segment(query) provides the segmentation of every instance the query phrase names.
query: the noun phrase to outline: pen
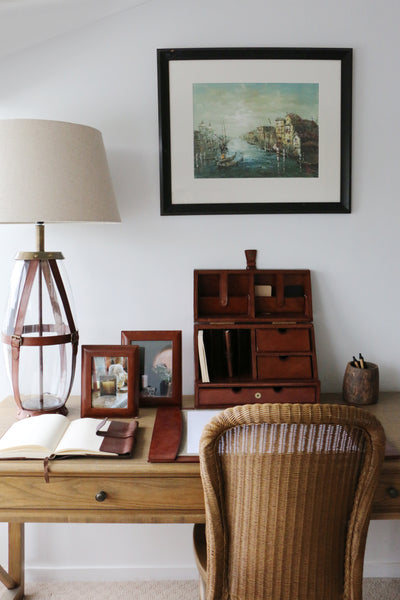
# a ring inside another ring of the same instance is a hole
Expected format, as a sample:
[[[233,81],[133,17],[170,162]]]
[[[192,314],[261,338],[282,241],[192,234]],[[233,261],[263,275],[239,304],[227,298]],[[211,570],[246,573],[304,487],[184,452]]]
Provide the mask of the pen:
[[[353,365],[358,368],[360,367],[360,366],[357,360],[353,354]]]
[[[359,353],[359,360],[361,368],[364,369],[365,367],[364,359],[361,353]]]

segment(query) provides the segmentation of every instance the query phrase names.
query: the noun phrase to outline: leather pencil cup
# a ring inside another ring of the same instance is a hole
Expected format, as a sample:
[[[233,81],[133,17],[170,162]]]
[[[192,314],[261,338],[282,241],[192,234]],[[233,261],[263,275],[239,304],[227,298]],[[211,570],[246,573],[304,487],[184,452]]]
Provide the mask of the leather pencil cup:
[[[379,395],[379,369],[377,365],[369,362],[365,362],[365,368],[356,367],[351,361],[346,366],[343,382],[343,398],[346,403],[352,405],[369,405],[377,402]]]

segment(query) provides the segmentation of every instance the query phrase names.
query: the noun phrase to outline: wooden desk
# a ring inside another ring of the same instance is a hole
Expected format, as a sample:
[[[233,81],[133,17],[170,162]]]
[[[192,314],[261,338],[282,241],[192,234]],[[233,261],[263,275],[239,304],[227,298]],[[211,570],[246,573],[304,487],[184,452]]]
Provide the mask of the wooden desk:
[[[139,417],[139,431],[133,459],[97,459],[73,458],[51,462],[49,484],[44,481],[43,461],[37,460],[18,460],[0,461],[0,521],[9,523],[9,572],[0,567],[0,579],[7,588],[1,598],[18,600],[24,597],[24,523],[30,522],[137,523],[193,523],[204,522],[203,496],[198,463],[149,464],[147,459],[155,415],[155,409],[141,409]],[[400,519],[400,459],[386,457],[373,509],[373,518]],[[400,393],[381,394],[379,403],[366,409],[374,413],[381,420],[391,445],[400,452]],[[15,403],[10,397],[0,403],[0,436],[15,419]],[[79,418],[79,398],[71,398],[67,403],[70,418]],[[324,395],[322,401],[339,402],[339,395]],[[106,492],[106,499],[100,503],[95,497],[100,491]]]

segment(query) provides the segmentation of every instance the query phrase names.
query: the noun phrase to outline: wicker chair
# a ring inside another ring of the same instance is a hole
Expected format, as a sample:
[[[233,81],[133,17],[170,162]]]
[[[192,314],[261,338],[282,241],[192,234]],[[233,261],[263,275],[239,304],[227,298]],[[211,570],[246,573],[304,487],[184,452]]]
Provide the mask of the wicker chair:
[[[194,525],[195,554],[200,576],[200,599],[213,600],[360,600],[362,596],[362,580],[365,545],[372,503],[384,454],[385,434],[379,422],[364,409],[344,405],[256,404],[226,409],[213,418],[203,431],[200,444],[200,466],[205,499],[206,525]]]

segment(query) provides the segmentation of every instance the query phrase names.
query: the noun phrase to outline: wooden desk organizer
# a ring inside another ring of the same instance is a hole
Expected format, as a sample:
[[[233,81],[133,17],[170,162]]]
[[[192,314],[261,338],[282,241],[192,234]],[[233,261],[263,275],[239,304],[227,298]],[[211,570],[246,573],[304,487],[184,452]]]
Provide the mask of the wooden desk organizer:
[[[256,268],[256,250],[246,250],[247,270],[194,270],[194,312],[195,408],[211,407],[220,408],[238,404],[261,402],[291,402],[314,403],[319,402],[320,384],[318,378],[312,312],[311,281],[309,270],[260,270]]]

